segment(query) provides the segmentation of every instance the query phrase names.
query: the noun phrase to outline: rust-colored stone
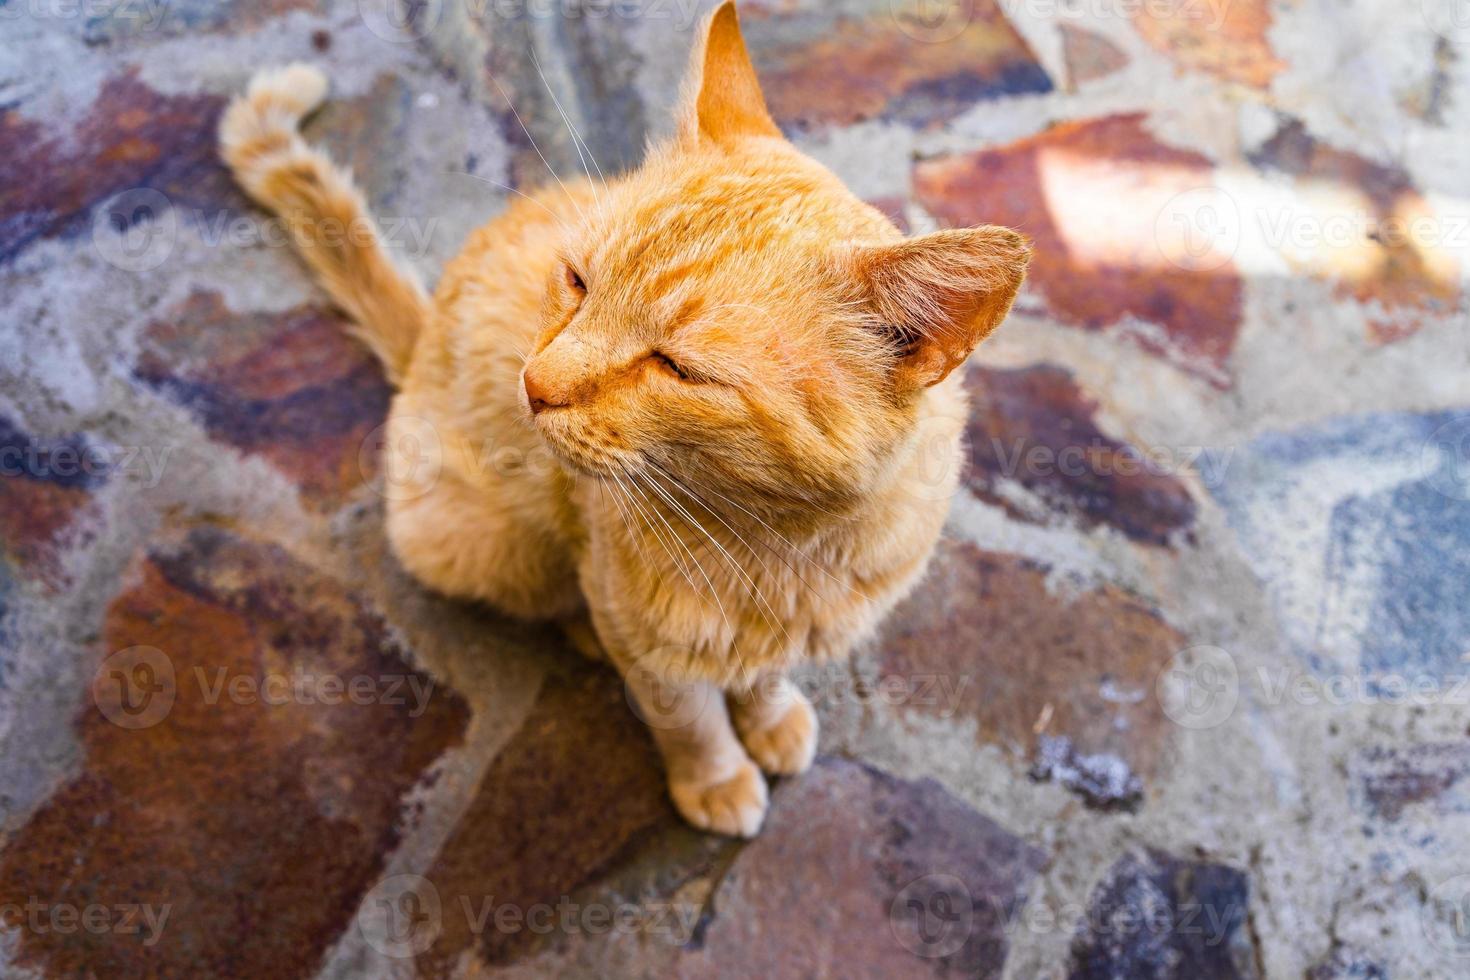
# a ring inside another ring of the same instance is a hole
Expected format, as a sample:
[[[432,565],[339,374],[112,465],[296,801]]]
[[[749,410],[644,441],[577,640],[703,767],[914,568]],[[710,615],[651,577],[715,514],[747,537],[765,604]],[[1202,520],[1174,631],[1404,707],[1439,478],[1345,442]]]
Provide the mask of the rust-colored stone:
[[[1203,155],[1161,144],[1146,131],[1143,115],[1134,113],[1065,124],[1001,148],[919,162],[914,175],[916,199],[948,225],[1004,224],[1019,229],[1036,243],[1028,281],[1046,300],[1050,313],[1065,323],[1094,331],[1117,326],[1134,318],[1159,327],[1162,333],[1134,332],[1136,342],[1221,385],[1242,317],[1242,282],[1227,256],[1211,268],[1186,267],[1172,262],[1161,250],[1159,219],[1178,196],[1211,185],[1213,166]]]
[[[1272,51],[1268,38],[1272,17],[1269,0],[1160,0],[1133,6],[1134,23],[1145,40],[1184,70],[1198,71],[1255,88],[1266,89],[1285,65]]]
[[[1263,168],[1281,171],[1303,181],[1318,182],[1362,196],[1366,214],[1328,214],[1327,220],[1342,219],[1350,223],[1365,218],[1364,238],[1358,239],[1356,227],[1346,229],[1354,235],[1350,241],[1325,244],[1296,257],[1303,271],[1337,283],[1336,295],[1359,302],[1381,304],[1385,313],[1369,319],[1370,339],[1386,344],[1418,332],[1421,314],[1446,315],[1455,310],[1461,296],[1456,258],[1442,247],[1454,226],[1436,214],[1405,172],[1329,146],[1311,136],[1299,120],[1291,120],[1252,156],[1252,162]]]
[[[83,490],[43,482],[0,476],[0,545],[6,557],[22,569],[34,571],[40,580],[54,587],[64,583],[57,546],[61,533],[87,505],[90,496]]]
[[[839,975],[845,978],[951,976],[1000,977],[1009,945],[1008,928],[1014,927],[1045,854],[957,799],[932,780],[902,780],[850,761],[824,760],[792,785],[780,787],[763,833],[736,856],[709,902],[713,914],[701,937],[702,948],[679,960],[678,976],[716,976],[738,961],[742,975],[781,978]]]
[[[1062,22],[1061,27],[1064,54],[1072,84],[1083,84],[1114,73],[1128,64],[1128,57],[1115,45],[1104,36]]]
[[[122,191],[145,187],[160,191],[176,206],[217,207],[219,201],[239,200],[215,150],[215,123],[224,99],[211,95],[169,96],[153,91],[130,72],[106,82],[92,107],[73,131],[58,134],[10,109],[0,115],[0,158],[7,160],[7,180],[0,185],[0,264],[9,260],[37,239],[81,230],[91,209]]]
[[[1052,83],[1030,49],[993,0],[973,0],[956,9],[966,21],[931,33],[924,23],[922,3],[911,10],[899,5],[874,17],[798,22],[788,15],[763,16],[760,8],[752,8],[744,23],[771,113],[782,127],[801,128],[822,125],[848,125],[870,119],[897,119],[916,126],[933,127],[963,112],[977,102],[1013,94],[1051,91]]]
[[[280,549],[216,528],[200,527],[141,556],[103,623],[102,654],[151,646],[150,673],[108,677],[103,663],[95,695],[80,712],[75,725],[85,753],[84,770],[58,790],[8,842],[0,861],[0,904],[168,906],[168,920],[154,945],[121,931],[62,933],[18,924],[17,963],[56,976],[198,977],[203,976],[311,976],[398,839],[403,797],[444,750],[459,741],[468,719],[464,702],[409,667],[383,622],[334,581],[318,575]],[[358,697],[294,678],[363,680]],[[115,710],[125,701],[143,712],[131,719]],[[154,693],[129,683],[146,678]]]
[[[1185,484],[1139,450],[1102,432],[1094,421],[1098,403],[1080,389],[1066,368],[1044,364],[1015,369],[972,368],[965,380],[971,395],[971,417],[966,431],[970,462],[964,477],[965,485],[980,498],[1004,508],[1015,518],[1034,519],[1002,492],[1007,483],[1019,484],[1059,512],[1088,527],[1105,524],[1140,542],[1162,546],[1194,525],[1196,506]]]
[[[463,952],[473,947],[489,964],[515,960],[544,939],[529,929],[497,930],[492,916],[477,937],[472,913],[487,906],[511,906],[523,912],[541,903],[555,905],[561,898],[595,882],[648,833],[678,821],[665,793],[663,771],[650,737],[627,704],[622,683],[609,668],[578,663],[571,669],[549,675],[530,715],[489,768],[476,795],[426,878],[436,888],[443,911],[442,932],[417,962],[422,975],[445,976]]]
[[[63,585],[58,548],[62,535],[88,507],[92,489],[107,479],[107,460],[84,439],[77,436],[56,440],[41,440],[15,426],[11,421],[0,415],[0,555],[26,573],[53,587]]]
[[[1169,726],[1154,692],[1157,675],[1186,641],[1144,602],[1108,584],[1067,598],[1048,589],[1046,567],[1013,555],[985,552],[968,543],[944,539],[924,581],[913,596],[893,612],[881,645],[882,672],[909,679],[912,690],[923,678],[939,678],[935,689],[956,693],[901,708],[945,717],[951,712],[977,723],[979,737],[1030,759],[1037,758],[1041,736],[1069,738],[1072,752],[1098,760],[1112,755],[1145,780],[1155,773]]]
[[[347,334],[348,321],[317,306],[301,306],[279,314],[235,314],[215,293],[195,292],[167,318],[149,325],[135,375],[143,382],[197,413],[211,437],[266,459],[301,485],[307,498],[324,505],[334,504],[372,475],[376,457],[363,449],[366,438],[385,418],[391,390],[371,354]]]

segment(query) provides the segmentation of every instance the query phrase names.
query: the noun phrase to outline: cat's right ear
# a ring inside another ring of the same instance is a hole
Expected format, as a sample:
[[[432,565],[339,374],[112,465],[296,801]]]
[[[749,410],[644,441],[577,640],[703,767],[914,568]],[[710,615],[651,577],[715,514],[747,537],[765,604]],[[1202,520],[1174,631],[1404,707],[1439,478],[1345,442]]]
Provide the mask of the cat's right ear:
[[[726,0],[704,23],[694,47],[685,81],[678,120],[678,138],[682,144],[692,147],[705,142],[726,148],[745,136],[781,137],[781,133],[769,115],[756,73],[743,40],[733,0]]]
[[[1022,283],[1032,252],[1029,244],[1018,232],[995,225],[974,228],[946,230],[892,244],[858,247],[842,254],[845,270],[865,293],[870,312],[898,357],[894,378],[899,391],[910,392],[938,383],[958,367],[1007,315]]]

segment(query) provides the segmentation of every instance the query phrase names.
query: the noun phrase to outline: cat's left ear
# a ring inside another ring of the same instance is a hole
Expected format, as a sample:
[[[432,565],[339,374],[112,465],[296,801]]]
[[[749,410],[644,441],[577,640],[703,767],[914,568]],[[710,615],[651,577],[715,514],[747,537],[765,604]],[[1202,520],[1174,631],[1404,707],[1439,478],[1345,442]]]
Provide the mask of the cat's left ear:
[[[679,117],[679,140],[690,147],[708,141],[725,148],[746,136],[781,136],[766,107],[757,76],[743,40],[733,0],[727,0],[705,21],[691,56]]]
[[[1013,230],[995,225],[966,229],[947,230],[888,245],[859,246],[844,254],[847,271],[866,295],[870,312],[899,356],[894,378],[900,391],[911,392],[938,383],[968,358],[978,344],[997,328],[1010,309],[1024,277],[1032,252],[1026,240]]]

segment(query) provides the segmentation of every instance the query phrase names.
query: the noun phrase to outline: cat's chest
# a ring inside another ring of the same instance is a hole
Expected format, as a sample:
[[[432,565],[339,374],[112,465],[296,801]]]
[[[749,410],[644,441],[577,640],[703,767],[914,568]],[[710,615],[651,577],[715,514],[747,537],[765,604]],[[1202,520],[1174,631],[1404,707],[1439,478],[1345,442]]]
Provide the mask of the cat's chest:
[[[894,548],[878,550],[860,538],[798,543],[778,534],[731,528],[702,529],[656,524],[641,528],[624,522],[615,535],[619,553],[611,568],[611,593],[631,600],[624,612],[639,620],[655,641],[699,651],[699,655],[750,669],[844,655],[852,644],[873,629],[879,619],[906,590],[931,543],[911,539]]]

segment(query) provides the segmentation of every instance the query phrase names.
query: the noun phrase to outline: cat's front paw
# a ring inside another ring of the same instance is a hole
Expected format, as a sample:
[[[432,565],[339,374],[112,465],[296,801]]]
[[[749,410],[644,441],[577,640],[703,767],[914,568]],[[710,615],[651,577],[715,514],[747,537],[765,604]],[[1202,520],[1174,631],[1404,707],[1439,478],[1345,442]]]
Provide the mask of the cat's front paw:
[[[768,805],[767,786],[759,769],[748,760],[742,761],[734,776],[714,783],[693,781],[669,782],[670,793],[676,807],[684,818],[696,828],[730,836],[752,837],[760,830]]]
[[[797,696],[776,723],[762,728],[741,731],[741,738],[748,752],[764,771],[773,775],[793,775],[806,771],[812,763],[817,747],[818,723],[814,709],[804,697]]]

